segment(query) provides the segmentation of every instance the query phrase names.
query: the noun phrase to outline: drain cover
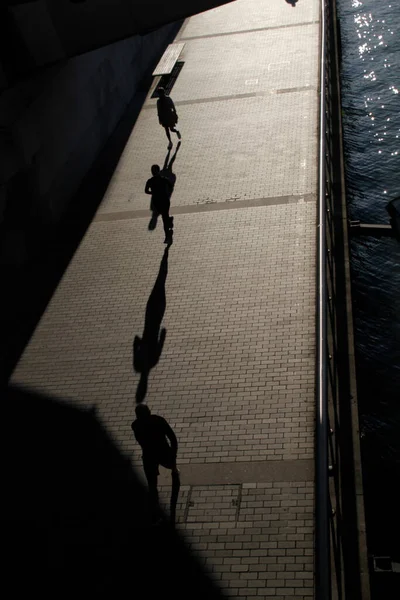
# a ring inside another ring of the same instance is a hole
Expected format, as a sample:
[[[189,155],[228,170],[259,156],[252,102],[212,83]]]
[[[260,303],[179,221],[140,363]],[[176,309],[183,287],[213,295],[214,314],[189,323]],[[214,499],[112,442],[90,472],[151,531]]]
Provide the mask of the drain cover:
[[[158,90],[161,86],[165,89],[168,96],[175,83],[184,64],[184,61],[177,61],[170,74],[162,76],[152,95],[151,94],[151,98],[159,98]]]

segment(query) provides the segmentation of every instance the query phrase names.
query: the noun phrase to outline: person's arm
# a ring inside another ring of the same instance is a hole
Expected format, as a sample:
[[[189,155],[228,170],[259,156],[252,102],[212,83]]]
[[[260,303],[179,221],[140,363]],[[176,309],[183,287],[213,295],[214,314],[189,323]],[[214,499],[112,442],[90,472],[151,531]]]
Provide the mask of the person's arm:
[[[168,107],[171,112],[175,115],[177,116],[176,109],[173,101],[169,96],[168,98]]]
[[[178,449],[178,444],[176,436],[174,432],[170,426],[164,418],[164,432],[166,436],[170,442],[171,448],[173,452],[175,459],[175,464],[176,462],[176,457]]]
[[[157,102],[157,113],[159,122],[161,125],[160,114],[161,110],[161,106],[160,99],[158,99]]]
[[[145,189],[145,193],[150,195],[152,194],[151,185],[151,180],[149,179],[146,183]]]
[[[136,428],[134,427],[135,423],[136,422],[132,422],[131,427],[132,430],[134,434],[134,436],[136,440],[139,444],[141,447],[141,443],[139,437],[141,437],[137,435]]]

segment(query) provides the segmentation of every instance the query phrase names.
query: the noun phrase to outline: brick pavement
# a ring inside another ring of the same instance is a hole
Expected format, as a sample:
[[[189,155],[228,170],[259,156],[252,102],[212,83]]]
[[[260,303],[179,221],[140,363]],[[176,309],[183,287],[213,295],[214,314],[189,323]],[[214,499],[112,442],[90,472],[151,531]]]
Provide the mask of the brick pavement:
[[[213,579],[232,597],[263,597],[304,598],[313,596],[313,482],[275,482],[217,486],[183,486],[177,512],[178,529],[184,533],[191,548],[196,552]],[[159,498],[167,510],[169,490],[163,487]]]
[[[316,190],[316,147],[313,143],[317,132],[317,117],[316,92],[307,90],[289,93],[226,99],[210,102],[177,106],[179,113],[179,122],[183,135],[183,143],[174,165],[177,177],[173,201],[174,206],[190,205],[305,194]],[[165,133],[158,124],[155,109],[147,109],[142,111],[100,209],[100,213],[148,208],[148,199],[143,192],[145,180],[150,176],[151,164],[162,164],[166,156]]]
[[[178,506],[178,528],[227,595],[250,598],[309,598],[313,596],[313,494],[316,206],[318,73],[318,0],[301,0],[295,8],[280,0],[240,0],[189,19],[178,36],[186,42],[183,59],[186,63],[171,94],[177,105],[184,140],[175,163],[177,181],[172,201],[175,212],[174,245],[169,249],[166,282],[166,307],[162,325],[167,333],[161,358],[149,375],[147,399],[154,412],[165,416],[178,435],[182,485]],[[84,407],[96,406],[98,414],[119,447],[141,472],[140,455],[130,430],[139,375],[133,370],[132,347],[134,335],[142,335],[146,308],[164,253],[162,227],[148,232],[148,197],[142,192],[152,164],[163,160],[166,150],[166,136],[157,123],[154,101],[148,97],[98,212],[60,284],[14,374],[12,381],[56,395]],[[170,489],[168,475],[161,473],[161,497],[166,499]]]

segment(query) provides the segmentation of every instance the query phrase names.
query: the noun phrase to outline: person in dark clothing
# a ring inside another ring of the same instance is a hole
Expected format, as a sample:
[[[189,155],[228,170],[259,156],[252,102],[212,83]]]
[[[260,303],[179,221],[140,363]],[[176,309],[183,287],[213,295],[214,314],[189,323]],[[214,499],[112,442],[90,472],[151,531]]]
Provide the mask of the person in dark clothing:
[[[157,481],[159,473],[159,465],[171,470],[172,482],[171,509],[171,522],[175,524],[176,506],[180,485],[179,471],[176,464],[178,445],[176,436],[172,429],[163,417],[156,415],[152,415],[149,407],[145,404],[138,404],[135,409],[136,419],[131,426],[133,433],[143,452],[142,456],[144,471],[148,482],[151,510],[153,519],[157,521],[161,518],[161,513],[158,496]]]
[[[157,101],[157,109],[159,122],[164,128],[166,132],[167,137],[169,141],[169,148],[172,148],[172,143],[170,133],[170,131],[176,133],[179,140],[181,139],[181,133],[176,129],[176,125],[178,121],[178,115],[177,115],[174,103],[170,97],[166,95],[165,89],[161,87],[158,89],[159,97]]]
[[[172,195],[176,181],[176,175],[173,171],[173,164],[176,158],[179,149],[181,145],[181,142],[178,142],[176,149],[171,159],[170,160],[170,155],[171,151],[169,148],[166,156],[163,167],[160,172],[160,175],[164,177],[169,181],[171,185],[171,189],[170,196]],[[153,230],[156,228],[158,216],[158,212],[151,207],[152,216],[148,226],[149,230]],[[172,222],[173,224],[173,217],[171,217]]]
[[[159,165],[152,165],[151,170],[153,176],[146,182],[145,193],[152,196],[150,207],[152,211],[161,214],[163,222],[165,235],[164,243],[172,243],[173,225],[173,217],[170,217],[169,213],[170,207],[170,199],[173,189],[173,185],[169,179],[162,174]]]

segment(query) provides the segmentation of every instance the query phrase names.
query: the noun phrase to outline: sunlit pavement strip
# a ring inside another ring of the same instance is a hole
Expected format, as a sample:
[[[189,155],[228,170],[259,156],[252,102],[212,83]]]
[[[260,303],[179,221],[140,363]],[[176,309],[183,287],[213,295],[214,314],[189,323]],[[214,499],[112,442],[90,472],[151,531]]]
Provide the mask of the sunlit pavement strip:
[[[295,8],[283,0],[239,0],[187,20],[177,38],[186,42],[181,58],[185,63],[171,94],[176,102],[183,139],[175,164],[177,181],[172,201],[175,212],[175,241],[169,252],[164,325],[167,331],[162,357],[150,374],[147,400],[154,413],[164,415],[178,435],[182,485],[177,514],[179,530],[227,594],[249,598],[309,598],[313,596],[313,496],[316,209],[319,1],[299,0]],[[147,300],[155,282],[164,250],[161,227],[148,232],[148,197],[142,192],[152,164],[164,162],[167,140],[157,121],[154,100],[148,97],[96,217],[68,269],[15,372],[13,381],[68,399],[81,406],[93,406],[122,451],[130,456],[141,472],[140,453],[130,431],[138,379],[132,365],[133,336],[142,334]],[[164,471],[160,479],[162,500],[168,505],[169,477]]]

